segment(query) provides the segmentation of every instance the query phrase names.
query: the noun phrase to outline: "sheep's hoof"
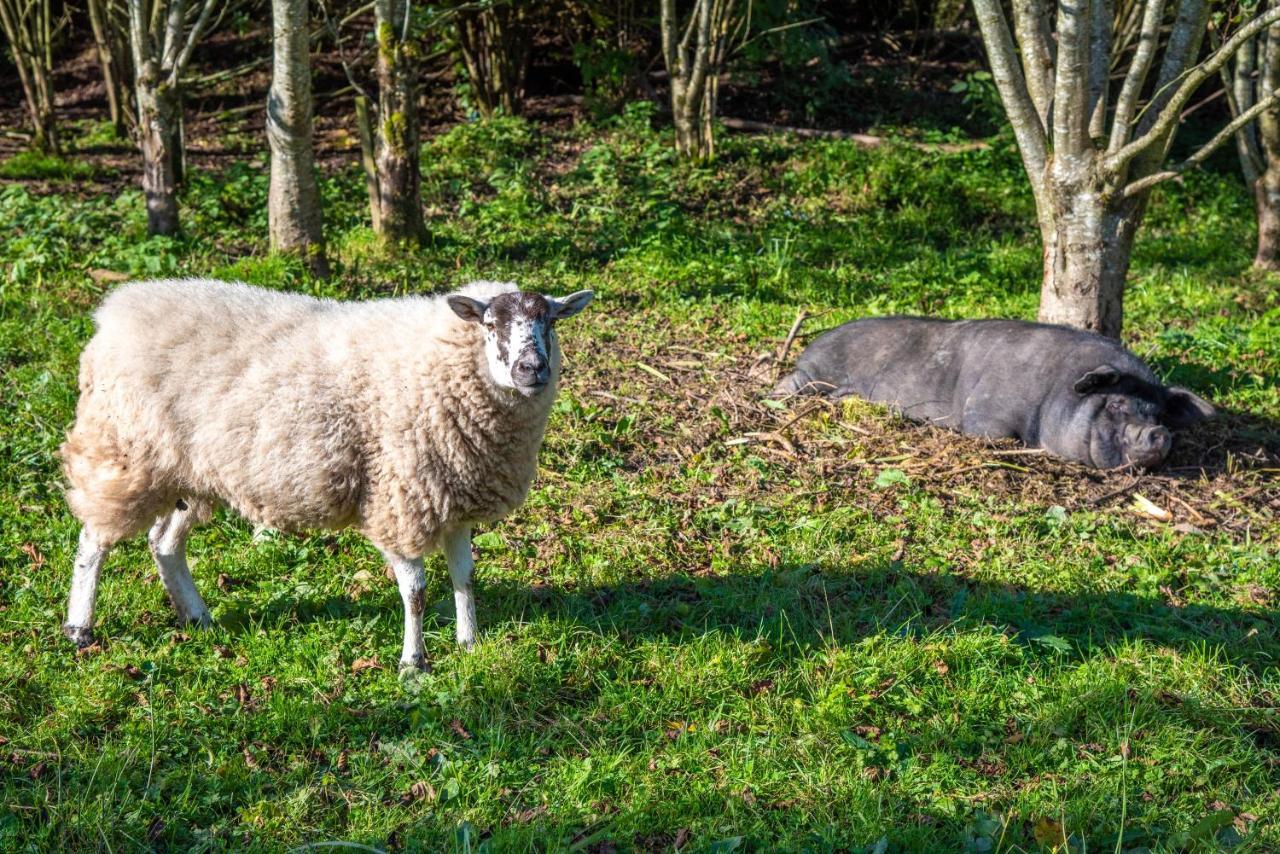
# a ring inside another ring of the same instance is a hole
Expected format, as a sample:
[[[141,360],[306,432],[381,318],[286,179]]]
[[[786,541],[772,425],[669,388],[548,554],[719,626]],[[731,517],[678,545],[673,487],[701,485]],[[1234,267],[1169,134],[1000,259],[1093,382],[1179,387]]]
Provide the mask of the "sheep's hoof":
[[[95,639],[91,628],[86,626],[76,626],[69,624],[64,624],[62,628],[63,634],[75,644],[78,649],[83,649],[92,645]]]
[[[399,675],[402,679],[407,676],[430,672],[431,666],[424,656],[418,656],[415,658],[401,661],[399,665]]]
[[[213,622],[211,615],[208,611],[192,616],[180,617],[180,623],[186,627],[203,630],[212,628]]]

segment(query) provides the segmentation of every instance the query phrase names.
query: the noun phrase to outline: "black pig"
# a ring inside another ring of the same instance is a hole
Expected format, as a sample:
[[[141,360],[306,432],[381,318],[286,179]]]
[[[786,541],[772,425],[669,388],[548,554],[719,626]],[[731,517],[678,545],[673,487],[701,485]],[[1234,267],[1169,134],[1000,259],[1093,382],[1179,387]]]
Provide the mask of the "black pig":
[[[948,321],[913,317],[885,317],[852,321],[820,335],[799,357],[795,371],[776,386],[774,394],[813,393],[841,397],[852,395],[890,405],[907,417],[987,438],[1013,437],[1058,456],[1098,468],[1132,465],[1151,467],[1163,462],[1171,447],[1171,431],[1214,415],[1213,406],[1186,389],[1163,386],[1148,367],[1113,339],[1072,328],[1013,320]]]

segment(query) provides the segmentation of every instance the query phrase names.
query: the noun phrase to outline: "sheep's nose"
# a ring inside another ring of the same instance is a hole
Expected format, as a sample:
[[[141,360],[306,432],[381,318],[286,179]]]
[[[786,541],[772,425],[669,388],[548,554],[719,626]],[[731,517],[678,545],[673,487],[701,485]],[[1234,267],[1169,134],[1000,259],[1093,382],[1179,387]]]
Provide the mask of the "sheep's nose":
[[[536,352],[529,352],[521,356],[513,370],[513,378],[522,385],[529,386],[544,385],[550,380],[550,371],[546,359]]]

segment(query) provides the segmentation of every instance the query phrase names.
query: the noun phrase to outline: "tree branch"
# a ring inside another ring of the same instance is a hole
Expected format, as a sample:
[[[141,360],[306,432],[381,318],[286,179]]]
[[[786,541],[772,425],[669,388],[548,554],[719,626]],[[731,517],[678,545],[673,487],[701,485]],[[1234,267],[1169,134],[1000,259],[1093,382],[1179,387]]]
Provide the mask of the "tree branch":
[[[186,66],[196,45],[201,37],[205,27],[216,3],[216,0],[204,0],[199,16],[196,22],[190,31],[188,38],[181,52],[176,59],[171,74],[171,82],[176,85],[182,71]]]
[[[1104,160],[1104,171],[1117,176],[1133,158],[1158,143],[1163,143],[1178,122],[1181,109],[1198,88],[1211,76],[1216,75],[1221,67],[1238,51],[1243,44],[1263,29],[1280,20],[1280,8],[1274,8],[1260,15],[1237,32],[1205,61],[1188,73],[1177,90],[1160,111],[1159,115],[1142,135]]]
[[[1129,198],[1154,186],[1199,165],[1243,127],[1280,101],[1280,89],[1272,92],[1235,118],[1208,142],[1192,155],[1170,169],[1149,175],[1126,186],[1121,194],[1122,198]]]
[[[1092,140],[1101,140],[1105,138],[1111,52],[1112,48],[1114,9],[1113,0],[1092,0],[1090,16],[1090,39],[1089,117],[1088,134]]]
[[[1089,113],[1087,103],[1088,88],[1090,84],[1089,53],[1090,42],[1088,37],[1090,0],[1064,0],[1059,3],[1057,22],[1058,43],[1057,62],[1054,88],[1053,131],[1052,145],[1056,161],[1061,161],[1064,155],[1079,156],[1091,147],[1088,138]]]
[[[1042,125],[1047,127],[1053,96],[1054,45],[1050,28],[1049,10],[1046,0],[1014,0],[1012,7],[1017,45],[1021,53],[1023,74],[1028,91]]]
[[[1029,92],[1018,59],[1018,54],[1002,10],[1000,0],[974,0],[974,5],[990,66],[1004,106],[1014,130],[1023,162],[1040,210],[1045,211],[1045,169],[1047,161],[1047,144],[1046,131]]]

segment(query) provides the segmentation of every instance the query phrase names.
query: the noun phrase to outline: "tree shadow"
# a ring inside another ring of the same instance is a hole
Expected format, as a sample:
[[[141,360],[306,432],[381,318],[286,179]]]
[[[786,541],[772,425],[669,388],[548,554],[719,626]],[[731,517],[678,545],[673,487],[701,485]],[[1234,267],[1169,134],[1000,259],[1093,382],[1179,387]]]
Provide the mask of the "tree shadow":
[[[877,632],[921,636],[940,631],[966,631],[985,626],[1008,634],[1019,642],[1042,648],[1039,639],[1049,636],[1067,642],[1047,647],[1083,657],[1124,641],[1139,640],[1182,651],[1217,646],[1230,663],[1259,670],[1280,663],[1280,613],[1270,607],[1230,607],[1172,602],[1163,597],[1127,592],[1056,591],[1011,583],[979,581],[959,574],[925,572],[894,561],[843,566],[820,563],[793,563],[716,576],[679,575],[605,585],[565,588],[486,579],[482,568],[477,577],[477,600],[482,631],[497,632],[504,623],[524,621],[534,616],[567,623],[626,642],[657,638],[679,643],[713,632],[747,638],[761,636],[786,637],[790,657],[829,643],[847,646]],[[229,628],[235,629],[239,613],[265,625],[374,617],[400,608],[400,600],[391,587],[356,600],[341,595],[298,600],[276,599],[258,612],[232,607]],[[453,621],[448,584],[442,573],[430,572],[428,623],[442,625]]]
[[[1088,655],[1124,640],[1142,640],[1180,650],[1216,645],[1233,664],[1259,669],[1280,662],[1280,614],[1273,609],[1172,604],[1161,598],[1126,592],[1067,592],[980,581],[954,574],[923,572],[897,562],[843,567],[818,563],[794,563],[711,577],[679,575],[653,580],[562,590],[480,579],[477,589],[483,627],[536,614],[562,620],[625,640],[659,637],[677,641],[713,632],[753,638],[759,634],[788,637],[796,649],[829,643],[850,644],[878,631],[911,634],[993,627],[1029,644],[1047,635],[1067,641],[1075,654]]]

